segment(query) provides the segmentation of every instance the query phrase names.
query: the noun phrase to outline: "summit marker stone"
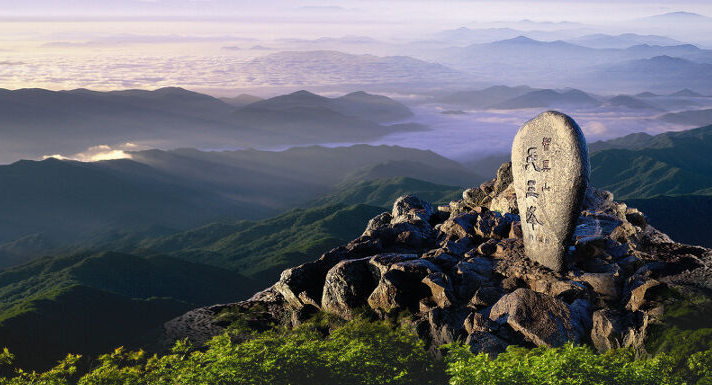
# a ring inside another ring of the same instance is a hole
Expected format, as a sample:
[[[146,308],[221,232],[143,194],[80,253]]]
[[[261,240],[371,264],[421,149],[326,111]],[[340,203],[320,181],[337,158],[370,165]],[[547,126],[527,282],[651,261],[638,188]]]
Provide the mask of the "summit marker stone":
[[[521,219],[525,251],[530,259],[555,271],[559,271],[563,269],[565,253],[570,245],[589,181],[590,167],[586,141],[580,128],[573,119],[566,115],[555,111],[546,111],[523,125],[515,136],[512,147],[512,164],[513,182]]]

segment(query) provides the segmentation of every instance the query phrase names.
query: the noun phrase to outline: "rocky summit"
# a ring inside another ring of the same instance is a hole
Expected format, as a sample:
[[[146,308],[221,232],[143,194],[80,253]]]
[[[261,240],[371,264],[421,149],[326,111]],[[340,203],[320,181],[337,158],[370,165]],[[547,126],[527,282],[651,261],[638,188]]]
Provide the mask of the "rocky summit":
[[[511,163],[506,163],[499,168],[495,179],[465,191],[462,199],[445,206],[435,206],[414,196],[403,196],[394,203],[392,212],[385,212],[370,220],[362,235],[344,246],[333,249],[314,261],[285,270],[276,284],[245,301],[196,309],[165,324],[166,341],[189,337],[199,344],[225,328],[220,314],[226,310],[242,313],[249,326],[260,330],[276,323],[293,328],[316,312],[322,311],[347,320],[364,313],[374,317],[395,319],[409,324],[429,344],[431,352],[437,356],[439,345],[459,340],[469,345],[472,351],[496,354],[513,344],[527,346],[542,345],[556,347],[568,342],[593,344],[599,351],[630,346],[642,354],[649,327],[660,320],[666,305],[660,294],[671,288],[685,292],[712,289],[712,250],[677,243],[647,223],[644,213],[613,200],[612,194],[592,187],[587,189],[574,232],[572,246],[566,251],[563,270],[552,270],[529,259],[524,251],[521,219],[513,183]]]

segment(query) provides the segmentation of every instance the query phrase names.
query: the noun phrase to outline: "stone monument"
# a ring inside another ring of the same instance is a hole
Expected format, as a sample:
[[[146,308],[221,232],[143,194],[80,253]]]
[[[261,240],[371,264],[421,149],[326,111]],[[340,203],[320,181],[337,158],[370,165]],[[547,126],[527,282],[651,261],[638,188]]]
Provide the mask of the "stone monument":
[[[588,151],[586,141],[580,128],[573,119],[566,115],[555,111],[547,111],[532,119],[520,128],[514,139],[512,147],[512,165],[513,181],[522,224],[524,246],[528,257],[534,261],[555,271],[562,270],[566,253],[571,243],[588,184],[590,171]]]

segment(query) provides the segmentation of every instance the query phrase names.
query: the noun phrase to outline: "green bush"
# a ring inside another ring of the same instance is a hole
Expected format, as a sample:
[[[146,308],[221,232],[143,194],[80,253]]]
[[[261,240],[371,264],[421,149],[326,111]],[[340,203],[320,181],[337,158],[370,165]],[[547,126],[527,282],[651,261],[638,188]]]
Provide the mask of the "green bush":
[[[178,341],[170,354],[150,356],[143,351],[134,352],[120,348],[99,358],[99,365],[75,381],[78,356],[70,356],[53,369],[44,373],[17,372],[12,376],[0,380],[0,384],[38,384],[59,385],[76,383],[80,385],[197,384],[223,385],[242,384],[374,384],[432,384],[434,366],[426,353],[423,342],[413,333],[390,323],[355,320],[332,331],[328,337],[323,335],[318,324],[307,324],[292,331],[283,330],[254,333],[251,339],[244,340],[244,331],[232,330],[214,338],[207,343],[206,349],[196,350],[186,341]],[[240,332],[243,342],[235,342],[232,337]]]
[[[681,369],[678,359],[664,352],[652,358],[636,360],[631,349],[622,349],[598,355],[590,347],[568,344],[560,348],[540,348],[528,349],[513,346],[494,359],[485,354],[472,354],[467,346],[458,343],[445,346],[445,366],[427,356],[424,344],[411,330],[387,321],[370,321],[365,317],[346,323],[337,322],[325,315],[318,315],[312,320],[293,330],[279,329],[258,333],[236,325],[198,349],[185,340],[177,342],[168,354],[152,355],[142,351],[132,351],[121,348],[101,356],[89,369],[89,361],[71,354],[51,370],[41,373],[18,371],[0,373],[0,385],[192,385],[251,385],[394,384],[443,384],[448,382],[453,385],[524,385],[535,384],[558,385],[683,385],[712,385],[712,349],[690,355]],[[8,366],[14,357],[6,350],[0,353],[0,365]]]

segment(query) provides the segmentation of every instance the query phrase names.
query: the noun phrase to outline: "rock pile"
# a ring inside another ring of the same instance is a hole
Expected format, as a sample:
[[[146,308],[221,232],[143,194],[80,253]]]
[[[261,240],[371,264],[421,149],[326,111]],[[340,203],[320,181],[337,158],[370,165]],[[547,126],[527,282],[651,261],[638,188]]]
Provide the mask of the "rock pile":
[[[663,308],[656,295],[669,286],[697,285],[712,288],[712,251],[704,248],[679,244],[649,225],[641,212],[614,201],[610,193],[589,187],[575,231],[573,246],[566,252],[564,269],[557,272],[531,261],[524,253],[521,223],[512,181],[511,164],[501,165],[495,179],[464,192],[462,200],[436,207],[413,196],[400,197],[391,210],[370,220],[362,236],[345,245],[329,251],[316,260],[284,271],[276,284],[247,301],[213,308],[259,309],[257,322],[279,322],[297,325],[319,309],[347,320],[365,309],[382,317],[390,317],[407,310],[414,316],[403,318],[429,343],[435,355],[439,345],[457,340],[465,341],[476,352],[499,353],[510,344],[560,346],[568,341],[592,344],[601,351],[623,346],[632,346],[642,351],[647,328],[661,316]],[[167,332],[172,338],[188,336],[204,340],[205,331],[215,332],[221,328],[206,317],[211,308],[195,310],[199,316],[187,315],[166,324]]]

